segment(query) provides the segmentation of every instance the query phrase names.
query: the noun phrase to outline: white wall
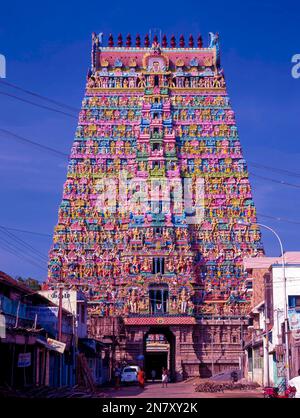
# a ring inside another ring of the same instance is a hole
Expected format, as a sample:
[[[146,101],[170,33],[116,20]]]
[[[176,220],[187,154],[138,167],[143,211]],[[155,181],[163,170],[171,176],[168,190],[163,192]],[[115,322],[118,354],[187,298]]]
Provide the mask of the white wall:
[[[273,314],[274,324],[272,330],[272,344],[270,344],[270,350],[277,345],[282,343],[282,334],[281,330],[284,323],[285,309],[284,280],[283,275],[283,269],[281,264],[271,266],[272,271],[273,291]],[[294,295],[300,295],[300,264],[286,264],[285,272],[286,280],[286,292],[287,304],[288,302],[288,297]],[[278,380],[276,379],[277,371],[271,355],[269,361],[271,384],[274,377],[274,384],[278,384]]]
[[[283,269],[281,265],[272,265],[273,291],[273,299],[274,321],[273,334],[273,345],[280,344],[281,340],[278,338],[278,334],[281,334],[281,325],[284,321],[284,315],[285,303],[284,290]],[[288,302],[288,296],[295,295],[300,295],[300,264],[290,264],[292,265],[287,264],[285,269],[286,281],[286,296]]]

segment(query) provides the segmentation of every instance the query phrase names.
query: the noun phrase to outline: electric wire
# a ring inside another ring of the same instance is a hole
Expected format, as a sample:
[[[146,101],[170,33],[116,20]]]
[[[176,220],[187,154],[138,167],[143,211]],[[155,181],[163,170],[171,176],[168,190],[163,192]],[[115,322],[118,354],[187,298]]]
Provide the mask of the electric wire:
[[[0,232],[2,229],[2,232],[13,240],[18,242],[19,243],[30,251],[31,251],[41,258],[43,260],[47,261],[47,257],[42,253],[31,245],[26,242],[20,238],[16,236],[16,235],[9,231],[4,227],[0,227]]]
[[[35,103],[35,102],[28,100],[6,92],[0,91],[0,94],[12,98],[16,99],[16,100],[30,104],[36,107],[37,107],[50,111],[67,116],[77,120],[77,116],[63,111],[61,110],[55,109],[45,105]]]
[[[30,95],[49,102],[50,103],[54,104],[60,107],[68,109],[77,113],[80,110],[64,103],[57,101],[42,95],[23,88],[12,83],[5,81],[2,79],[0,79],[0,81],[1,83]]]
[[[44,270],[46,266],[44,266],[40,264],[41,260],[34,258],[34,257],[27,254],[25,255],[23,254],[22,250],[12,243],[4,238],[0,236],[0,243],[2,240],[2,247],[4,250],[3,245],[3,241],[6,248],[6,251],[8,251],[19,258],[23,259],[29,263],[34,265]],[[27,257],[29,256],[30,258]]]

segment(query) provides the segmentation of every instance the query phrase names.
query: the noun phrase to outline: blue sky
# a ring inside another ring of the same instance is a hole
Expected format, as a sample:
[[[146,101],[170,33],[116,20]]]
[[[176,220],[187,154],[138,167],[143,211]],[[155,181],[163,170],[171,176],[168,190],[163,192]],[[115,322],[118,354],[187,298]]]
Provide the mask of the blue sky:
[[[90,62],[90,41],[92,31],[117,34],[139,33],[143,36],[151,28],[159,28],[169,36],[174,33],[178,39],[181,32],[186,36],[201,33],[206,44],[208,31],[219,32],[221,40],[221,58],[233,107],[235,111],[245,158],[250,161],[297,172],[299,176],[291,177],[280,173],[249,167],[255,203],[260,214],[291,220],[299,223],[290,223],[259,217],[259,221],[275,228],[282,238],[286,250],[300,250],[298,235],[300,223],[299,202],[299,188],[279,184],[258,178],[254,174],[288,182],[300,186],[300,153],[299,128],[300,80],[291,77],[291,57],[300,51],[299,32],[300,4],[296,1],[225,1],[143,2],[139,1],[121,2],[38,1],[2,2],[0,20],[0,53],[7,57],[7,81],[79,109],[84,90],[85,78]],[[50,236],[41,236],[9,231],[46,256],[51,243],[51,236],[56,219],[66,173],[66,161],[0,134],[1,151],[0,156],[0,226],[40,232]],[[40,143],[69,153],[76,125],[75,119],[32,106],[1,94],[3,92],[33,99],[0,83],[0,128],[6,129]],[[12,275],[32,276],[41,280],[46,279],[46,263],[39,258],[39,267],[4,250],[12,240],[0,228],[0,269]],[[279,251],[275,238],[268,232],[262,232],[267,255],[277,255]]]

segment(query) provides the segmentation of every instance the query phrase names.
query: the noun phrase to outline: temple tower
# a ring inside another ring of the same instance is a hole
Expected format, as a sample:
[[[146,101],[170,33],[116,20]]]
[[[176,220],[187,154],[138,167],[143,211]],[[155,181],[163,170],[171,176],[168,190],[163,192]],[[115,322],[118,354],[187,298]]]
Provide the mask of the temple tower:
[[[111,34],[106,47],[94,33],[92,43],[92,65],[87,77],[86,88],[70,158],[53,246],[50,251],[48,286],[56,286],[58,282],[84,290],[89,297],[90,332],[95,338],[114,340],[116,360],[145,364],[155,364],[158,372],[163,365],[169,367],[173,377],[177,379],[199,374],[203,375],[237,366],[240,359],[242,338],[251,296],[242,267],[242,257],[263,254],[246,164],[243,157],[234,116],[227,93],[223,70],[220,66],[218,35],[211,33],[209,47],[203,48],[201,36],[195,47],[192,35],[186,48],[183,35],[177,48],[175,37],[170,38],[170,48],[164,35],[162,48],[157,41],[146,36],[144,47],[138,35],[134,47],[128,34],[125,47],[120,34],[116,47]]]

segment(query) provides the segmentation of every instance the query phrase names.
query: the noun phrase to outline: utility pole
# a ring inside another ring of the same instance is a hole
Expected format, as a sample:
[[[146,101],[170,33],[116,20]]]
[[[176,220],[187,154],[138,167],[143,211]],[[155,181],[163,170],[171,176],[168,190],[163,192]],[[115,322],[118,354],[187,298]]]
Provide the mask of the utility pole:
[[[62,305],[63,289],[64,286],[61,282],[59,285],[59,298],[58,317],[58,340],[61,341],[62,341]],[[63,358],[63,354],[59,354],[59,385],[61,388],[62,384],[62,371],[63,361],[62,363]]]
[[[211,328],[211,361],[212,373],[212,377],[214,374],[214,337],[213,328]]]
[[[266,361],[265,366],[266,364],[266,370],[267,386],[270,386],[270,379],[269,360],[269,325],[270,321],[268,313],[269,311],[268,300],[269,296],[270,284],[267,278],[265,278],[265,351]]]
[[[111,380],[112,380],[114,376],[115,360],[115,348],[116,343],[115,338],[115,317],[113,314],[112,319],[113,323],[112,324],[112,345],[111,362]]]
[[[63,290],[63,286],[61,283],[59,286],[59,298],[58,315],[58,340],[61,341],[62,339],[62,302]]]

